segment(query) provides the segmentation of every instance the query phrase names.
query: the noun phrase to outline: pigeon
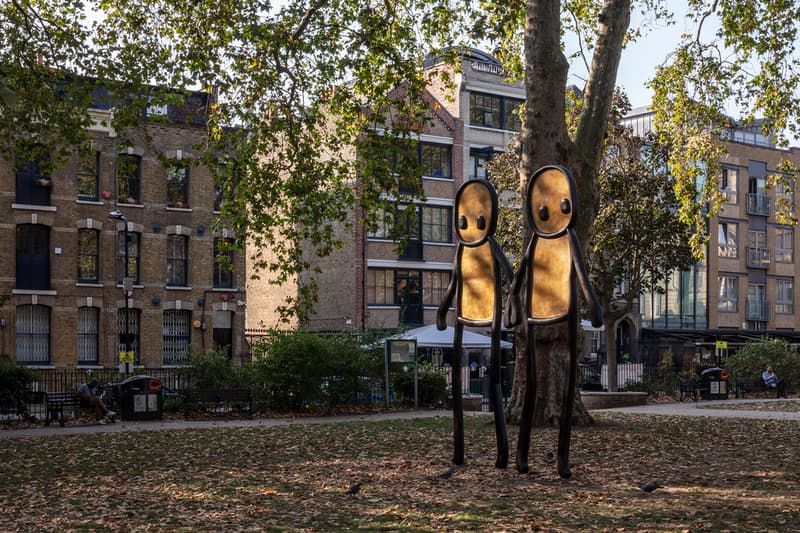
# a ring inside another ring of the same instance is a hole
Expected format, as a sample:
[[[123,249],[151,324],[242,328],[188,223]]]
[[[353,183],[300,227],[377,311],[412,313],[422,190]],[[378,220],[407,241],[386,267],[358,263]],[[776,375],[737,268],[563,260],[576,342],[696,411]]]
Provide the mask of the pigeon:
[[[659,483],[655,481],[652,481],[646,484],[640,485],[640,489],[644,491],[649,493],[654,491],[659,488],[663,488],[663,486],[659,484]]]
[[[455,470],[451,468],[449,468],[439,473],[437,477],[440,479],[449,479],[453,474]]]
[[[352,485],[348,488],[347,493],[349,495],[356,495],[360,490],[361,484],[360,482]]]

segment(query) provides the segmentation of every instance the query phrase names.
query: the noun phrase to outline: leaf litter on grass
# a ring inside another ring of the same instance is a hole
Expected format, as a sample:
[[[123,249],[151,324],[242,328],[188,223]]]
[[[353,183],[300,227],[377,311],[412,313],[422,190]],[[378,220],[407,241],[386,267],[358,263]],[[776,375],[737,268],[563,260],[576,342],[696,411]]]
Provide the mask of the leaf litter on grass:
[[[532,438],[530,475],[519,475],[512,466],[502,471],[494,467],[494,434],[484,415],[465,419],[467,463],[445,479],[438,475],[452,468],[452,419],[343,423],[274,428],[212,429],[8,439],[0,440],[0,505],[20,511],[0,515],[0,531],[62,531],[88,529],[139,531],[188,530],[201,526],[206,530],[261,530],[272,527],[299,530],[385,529],[394,531],[599,530],[789,530],[800,522],[800,497],[795,490],[800,479],[800,461],[794,445],[800,438],[800,423],[782,421],[690,418],[599,413],[593,426],[574,428],[571,458],[575,463],[572,480],[560,479],[548,454],[556,448],[557,430],[535,427]],[[645,494],[638,486],[655,479],[663,488]],[[362,483],[356,495],[345,494],[353,483]],[[516,431],[510,430],[513,457]]]

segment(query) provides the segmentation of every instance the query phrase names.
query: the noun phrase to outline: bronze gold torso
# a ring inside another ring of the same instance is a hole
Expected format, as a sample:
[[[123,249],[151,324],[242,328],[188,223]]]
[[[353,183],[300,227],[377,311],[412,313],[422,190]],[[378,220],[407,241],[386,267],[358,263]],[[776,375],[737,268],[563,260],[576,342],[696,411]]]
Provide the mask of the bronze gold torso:
[[[572,264],[572,253],[569,236],[567,233],[555,238],[537,238],[534,247],[532,263],[529,269],[529,291],[528,306],[529,316],[532,321],[553,321],[566,316],[570,310],[571,292],[572,285],[570,280]]]
[[[496,294],[496,277],[491,245],[487,241],[476,247],[462,247],[460,262],[461,275],[462,279],[459,305],[460,309],[459,318],[474,325],[478,323],[491,324],[495,314]]]

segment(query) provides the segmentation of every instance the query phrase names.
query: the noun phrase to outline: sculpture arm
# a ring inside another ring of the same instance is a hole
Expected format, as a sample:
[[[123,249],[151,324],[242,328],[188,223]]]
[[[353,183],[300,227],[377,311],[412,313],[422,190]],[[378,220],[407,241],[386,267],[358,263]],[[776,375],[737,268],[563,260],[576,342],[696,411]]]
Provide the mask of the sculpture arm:
[[[453,270],[451,273],[451,278],[443,298],[437,310],[436,319],[437,330],[444,330],[448,327],[446,322],[447,314],[454,298],[458,282],[458,275],[460,263],[459,259],[460,255],[460,244],[456,251],[456,256],[454,260],[454,265]]]
[[[569,233],[572,250],[573,266],[584,296],[591,311],[591,323],[593,327],[598,327],[602,326],[602,310],[593,288],[589,282],[588,275],[582,255],[581,247],[573,230],[569,229]]]

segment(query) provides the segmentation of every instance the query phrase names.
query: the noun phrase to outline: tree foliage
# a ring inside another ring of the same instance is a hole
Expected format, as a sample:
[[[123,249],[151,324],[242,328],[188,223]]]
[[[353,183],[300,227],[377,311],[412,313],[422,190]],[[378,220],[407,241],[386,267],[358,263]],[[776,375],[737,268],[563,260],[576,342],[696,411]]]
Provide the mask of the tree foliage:
[[[89,150],[90,140],[86,127],[93,121],[88,109],[98,97],[98,86],[108,93],[113,112],[107,121],[124,136],[147,137],[142,118],[148,105],[181,104],[186,99],[182,89],[199,88],[208,92],[207,133],[198,149],[199,162],[210,168],[224,195],[220,219],[236,233],[238,245],[254,244],[256,267],[266,271],[274,283],[282,283],[311,268],[313,254],[326,255],[341,244],[335,228],[348,222],[351,207],[363,206],[367,224],[377,224],[376,213],[386,212],[389,202],[382,193],[396,188],[398,177],[413,172],[413,167],[388,168],[384,165],[354,165],[357,154],[381,143],[407,142],[425,126],[427,108],[422,96],[425,85],[420,66],[424,54],[454,40],[449,30],[458,31],[458,11],[445,2],[418,1],[292,0],[278,6],[269,1],[207,0],[192,2],[161,0],[78,2],[14,0],[0,7],[0,30],[8,37],[0,47],[0,150],[9,159],[30,138],[63,161],[76,150]],[[312,281],[281,310],[286,314],[309,314],[316,294]]]

